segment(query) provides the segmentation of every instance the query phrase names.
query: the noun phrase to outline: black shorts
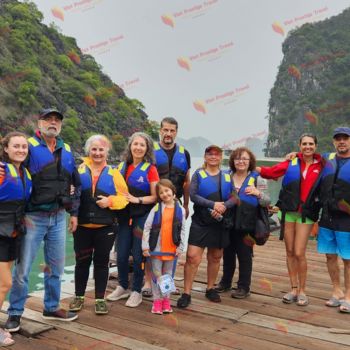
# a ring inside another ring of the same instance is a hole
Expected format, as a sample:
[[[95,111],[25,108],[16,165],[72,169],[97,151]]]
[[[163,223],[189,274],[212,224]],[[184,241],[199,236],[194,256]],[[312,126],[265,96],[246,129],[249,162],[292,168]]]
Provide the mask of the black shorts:
[[[15,238],[8,237],[4,237],[0,236],[0,262],[6,262],[13,261],[17,259],[19,255],[20,240],[21,239],[17,237]]]
[[[221,223],[210,225],[203,226],[196,223],[192,221],[189,234],[188,244],[196,246],[203,248],[216,248],[220,249],[225,248],[229,245],[229,231],[223,229]]]

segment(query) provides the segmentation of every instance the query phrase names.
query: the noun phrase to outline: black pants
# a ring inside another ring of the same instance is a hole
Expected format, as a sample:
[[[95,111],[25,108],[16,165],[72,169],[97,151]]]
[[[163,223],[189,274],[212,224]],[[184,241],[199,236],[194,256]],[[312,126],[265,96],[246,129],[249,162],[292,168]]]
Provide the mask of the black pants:
[[[92,260],[94,264],[95,294],[95,298],[100,300],[104,298],[106,288],[108,280],[109,268],[109,254],[115,239],[115,229],[111,226],[107,226],[99,228],[87,228],[79,225],[77,230],[74,234],[74,249],[76,258],[75,275],[75,292],[77,296],[84,296],[89,275],[89,271]]]
[[[243,233],[238,233],[232,230],[230,233],[230,243],[228,247],[224,249],[223,258],[223,275],[220,283],[225,286],[232,286],[232,281],[236,267],[236,255],[239,263],[239,278],[237,283],[237,287],[243,289],[248,292],[250,289],[252,270],[252,260],[253,254],[252,241],[244,237],[246,237]]]

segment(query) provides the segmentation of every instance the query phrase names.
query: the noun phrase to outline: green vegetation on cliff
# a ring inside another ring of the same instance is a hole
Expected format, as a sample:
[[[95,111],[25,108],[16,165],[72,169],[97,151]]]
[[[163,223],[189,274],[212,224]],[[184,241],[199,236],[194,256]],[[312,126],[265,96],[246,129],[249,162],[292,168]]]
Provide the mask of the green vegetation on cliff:
[[[319,137],[319,151],[332,150],[332,130],[336,127],[342,125],[350,126],[350,8],[339,15],[318,23],[306,24],[290,33],[282,46],[284,57],[280,66],[276,81],[272,89],[269,104],[269,132],[265,154],[272,157],[284,155],[292,150],[296,150],[297,141],[302,132],[313,132]]]
[[[120,87],[113,83],[109,77],[102,73],[101,69],[92,56],[83,54],[77,45],[75,39],[63,35],[58,32],[53,24],[49,27],[41,23],[43,16],[38,10],[35,4],[29,2],[23,3],[16,0],[1,0],[0,5],[0,109],[1,135],[15,129],[24,131],[31,135],[36,123],[36,115],[41,108],[54,106],[63,112],[66,116],[64,123],[62,134],[65,140],[73,145],[74,149],[80,153],[84,142],[89,135],[96,133],[102,133],[109,136],[113,142],[114,156],[118,155],[125,147],[127,137],[134,132],[140,130],[147,131],[152,137],[157,135],[157,124],[148,120],[144,111],[142,103],[137,100],[128,98]]]

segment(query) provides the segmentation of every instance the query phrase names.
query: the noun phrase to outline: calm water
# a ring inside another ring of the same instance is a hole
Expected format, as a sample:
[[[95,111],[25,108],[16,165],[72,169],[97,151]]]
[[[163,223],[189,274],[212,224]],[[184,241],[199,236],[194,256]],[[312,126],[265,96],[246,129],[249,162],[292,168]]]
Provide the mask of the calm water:
[[[43,249],[41,248],[35,261],[33,265],[30,277],[30,281],[29,285],[30,291],[35,291],[43,289],[43,280],[45,265],[43,253]],[[62,282],[71,281],[74,275],[74,271],[75,257],[73,247],[73,236],[67,232],[66,256],[64,276],[63,277]],[[280,182],[272,181],[268,181],[268,185],[272,204],[275,204],[277,200],[280,187]],[[203,158],[191,158],[193,171],[202,165],[203,161]],[[190,220],[187,225],[187,234],[190,226]]]

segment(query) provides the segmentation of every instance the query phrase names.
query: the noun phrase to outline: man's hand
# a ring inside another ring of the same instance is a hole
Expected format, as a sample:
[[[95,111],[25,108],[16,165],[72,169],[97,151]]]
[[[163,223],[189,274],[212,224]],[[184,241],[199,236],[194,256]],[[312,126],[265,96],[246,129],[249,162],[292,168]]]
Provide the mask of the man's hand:
[[[68,228],[69,232],[74,233],[76,231],[78,223],[78,221],[77,217],[73,216],[72,217],[71,215],[69,224]]]

